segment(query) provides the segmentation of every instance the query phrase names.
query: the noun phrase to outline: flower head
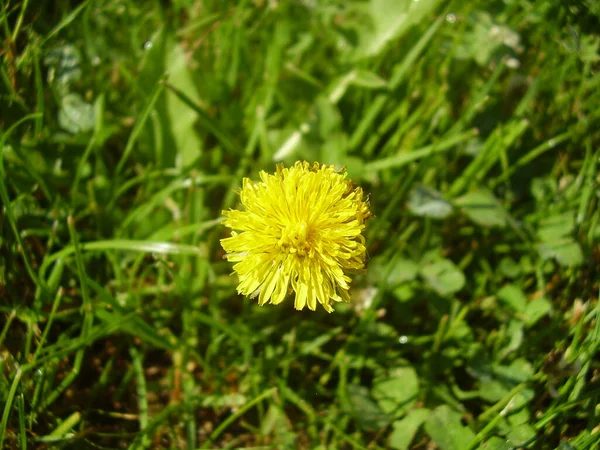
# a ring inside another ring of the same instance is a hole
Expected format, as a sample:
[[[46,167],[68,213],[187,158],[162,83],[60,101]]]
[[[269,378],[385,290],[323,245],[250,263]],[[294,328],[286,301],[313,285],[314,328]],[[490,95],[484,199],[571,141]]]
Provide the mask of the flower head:
[[[363,232],[366,220],[371,216],[368,201],[363,200],[363,191],[347,180],[345,171],[336,171],[334,166],[297,162],[287,169],[281,164],[277,165],[275,175],[260,171],[260,183],[244,178],[240,196],[244,210],[222,211],[227,217],[223,224],[232,229],[231,237],[220,240],[229,262],[237,262],[233,267],[239,278],[238,293],[258,298],[259,306],[267,303],[280,304],[288,293],[295,292],[295,308],[301,311],[305,306],[314,311],[318,300],[328,312],[333,311],[331,301],[349,301],[349,273],[363,270],[366,252]]]

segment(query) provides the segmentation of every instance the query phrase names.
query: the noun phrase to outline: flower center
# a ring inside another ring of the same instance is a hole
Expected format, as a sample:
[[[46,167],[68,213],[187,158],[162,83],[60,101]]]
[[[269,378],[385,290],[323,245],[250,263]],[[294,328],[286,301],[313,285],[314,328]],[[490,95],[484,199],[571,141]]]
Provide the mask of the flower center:
[[[282,230],[282,235],[277,244],[289,253],[296,253],[301,256],[306,255],[309,249],[309,245],[308,241],[309,231],[308,225],[304,220],[297,223],[288,225]]]

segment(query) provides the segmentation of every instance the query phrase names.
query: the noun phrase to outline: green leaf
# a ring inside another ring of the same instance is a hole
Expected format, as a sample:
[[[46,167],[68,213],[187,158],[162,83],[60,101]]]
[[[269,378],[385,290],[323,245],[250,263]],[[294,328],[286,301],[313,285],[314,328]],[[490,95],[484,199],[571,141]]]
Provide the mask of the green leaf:
[[[527,326],[532,326],[543,317],[549,314],[552,310],[552,305],[549,300],[543,297],[535,299],[528,303],[524,313],[526,320]]]
[[[418,376],[413,367],[407,366],[392,369],[384,375],[375,379],[372,391],[372,396],[384,412],[391,415],[396,415],[401,411],[414,405],[419,392],[419,383]]]
[[[388,439],[388,446],[393,449],[400,450],[408,450],[408,449],[416,434],[419,428],[428,417],[430,413],[430,410],[422,408],[409,411],[406,416],[402,419],[394,422],[392,426],[393,430]]]
[[[491,403],[494,403],[502,399],[510,390],[505,384],[498,380],[490,378],[486,378],[480,382],[479,387],[480,397],[485,400]]]
[[[570,238],[567,238],[556,241],[542,243],[538,245],[538,250],[543,259],[550,259],[554,258],[561,266],[579,266],[583,261],[583,253],[579,244]]]
[[[465,277],[462,271],[451,261],[447,259],[441,259],[439,260],[421,267],[420,273],[429,286],[432,289],[442,296],[448,296],[462,289],[465,283]]]
[[[167,90],[166,95],[166,104],[169,117],[170,127],[177,149],[169,149],[169,151],[176,151],[178,156],[176,162],[179,167],[188,165],[201,155],[202,143],[197,134],[194,126],[198,118],[196,112],[180,99],[172,90]],[[170,85],[183,92],[195,103],[199,103],[200,97],[194,81],[194,77],[188,66],[188,58],[180,45],[169,41],[170,48],[166,56],[166,65],[168,69]]]
[[[370,71],[362,69],[355,69],[340,77],[334,81],[329,89],[328,101],[335,105],[344,95],[347,89],[350,85],[354,85],[370,89],[378,89],[387,88],[388,84],[387,81]]]
[[[524,326],[523,321],[519,318],[515,318],[509,322],[506,332],[510,339],[508,344],[503,350],[502,354],[507,355],[519,349],[523,342],[524,336]]]
[[[527,423],[529,423],[531,419],[531,415],[527,408],[523,408],[511,413],[508,416],[508,421],[510,425],[515,426]],[[521,392],[516,397],[517,400],[523,400],[519,399]]]
[[[385,255],[378,255],[371,260],[369,264],[368,278],[369,282],[375,284],[386,283],[388,287],[395,287],[403,283],[414,280],[418,273],[419,268],[418,264],[411,260],[402,258],[398,256],[390,258]]]
[[[388,85],[387,81],[377,75],[373,72],[363,69],[358,69],[354,71],[356,75],[352,81],[352,83],[358,86],[373,89],[377,89],[386,88]]]
[[[521,266],[510,257],[504,257],[500,262],[498,267],[500,272],[507,278],[511,278],[512,279],[516,278],[521,274],[522,270]]]
[[[513,284],[505,284],[497,293],[497,297],[512,308],[515,312],[524,312],[527,306],[527,298],[521,289],[517,286]]]
[[[79,81],[82,75],[81,64],[81,55],[80,50],[74,45],[70,44],[66,44],[55,48],[48,52],[44,58],[45,65],[48,66],[47,78],[48,84],[56,83],[60,91],[67,92],[70,85]]]
[[[391,263],[393,263],[393,267],[387,279],[388,286],[393,287],[406,282],[411,281],[415,279],[418,273],[419,267],[417,263],[411,260],[405,259],[400,259]]]
[[[456,58],[472,58],[481,66],[487,66],[495,55],[504,47],[510,47],[516,52],[521,51],[520,35],[506,26],[495,23],[490,14],[486,12],[476,12],[472,17],[473,24],[470,31],[463,34],[462,42],[455,48]],[[501,53],[507,53],[507,50]]]
[[[477,224],[481,226],[490,227],[495,226],[502,227],[506,227],[506,213],[499,202],[491,192],[483,190],[476,190],[466,194],[460,198],[456,199],[455,204],[460,207],[464,214]]]
[[[402,284],[397,287],[398,288],[393,289],[393,294],[400,302],[404,302],[408,301],[413,298],[414,294],[415,294],[414,290],[410,285],[406,284]]]
[[[347,389],[347,399],[349,403],[347,406],[351,415],[360,427],[367,430],[380,430],[389,424],[389,418],[373,400],[369,395],[369,391],[366,387],[357,385],[349,385]]]
[[[357,52],[359,57],[364,57],[373,56],[381,52],[388,42],[394,39],[398,39],[412,26],[419,23],[435,10],[441,0],[422,0],[418,2],[410,0],[370,0],[368,7],[369,16],[371,20],[369,24],[362,25],[358,30],[360,44]]]
[[[72,93],[63,97],[61,103],[61,108],[58,115],[58,120],[60,127],[73,134],[88,132],[94,128],[95,124],[95,114],[93,105],[84,101],[78,94]]]
[[[506,441],[506,439],[501,438],[497,436],[493,436],[479,447],[480,450],[512,450],[513,448],[511,444]]]
[[[540,221],[538,228],[538,237],[545,242],[550,243],[573,232],[575,225],[575,214],[571,212],[561,214],[553,215]]]
[[[472,430],[462,425],[461,420],[461,415],[452,409],[447,405],[441,405],[431,413],[425,423],[425,430],[441,450],[465,450],[469,445],[475,436]]]
[[[507,435],[507,437],[511,444],[516,445],[514,444],[521,445],[528,441],[535,436],[536,432],[530,425],[526,424],[521,424],[512,428]]]
[[[497,365],[492,366],[495,374],[505,380],[509,380],[516,384],[528,381],[532,377],[534,372],[531,363],[522,357],[513,361],[509,366]]]
[[[444,199],[439,192],[429,187],[422,185],[418,185],[412,190],[411,190],[407,204],[408,209],[414,214],[418,216],[434,218],[435,219],[443,219],[449,216],[452,212],[452,205]]]

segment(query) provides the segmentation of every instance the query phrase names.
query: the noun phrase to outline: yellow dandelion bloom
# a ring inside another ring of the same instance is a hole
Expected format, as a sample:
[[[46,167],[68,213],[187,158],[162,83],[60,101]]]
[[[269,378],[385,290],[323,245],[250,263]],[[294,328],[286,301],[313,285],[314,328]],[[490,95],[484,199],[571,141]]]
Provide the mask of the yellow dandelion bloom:
[[[236,263],[233,267],[239,278],[238,293],[257,298],[259,305],[281,303],[288,293],[295,292],[295,309],[302,310],[305,306],[314,311],[318,300],[328,312],[334,311],[330,302],[349,301],[350,273],[364,269],[366,251],[363,233],[365,222],[371,215],[367,201],[363,200],[363,191],[348,180],[345,171],[336,171],[334,167],[317,163],[298,162],[286,169],[282,164],[277,165],[275,175],[260,171],[260,182],[254,182],[245,177],[239,194],[244,210],[222,211],[227,218],[223,224],[232,229],[231,237],[220,240],[228,261]]]

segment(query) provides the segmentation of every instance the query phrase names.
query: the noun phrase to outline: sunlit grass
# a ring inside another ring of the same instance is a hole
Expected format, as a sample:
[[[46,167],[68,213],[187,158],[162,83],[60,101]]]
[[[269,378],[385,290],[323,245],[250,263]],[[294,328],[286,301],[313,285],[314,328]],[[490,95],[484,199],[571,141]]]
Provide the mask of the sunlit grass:
[[[455,2],[394,0],[298,2],[135,2],[131,0],[41,2],[1,2],[0,222],[0,448],[376,448],[445,450],[532,448],[590,449],[598,447],[599,256],[599,11],[591,1],[568,7],[552,1]],[[353,276],[351,303],[336,303],[335,313],[293,311],[293,300],[263,307],[236,294],[237,281],[218,241],[228,235],[220,212],[236,206],[241,179],[300,160],[338,165],[369,195],[374,218],[367,223],[367,273]]]

